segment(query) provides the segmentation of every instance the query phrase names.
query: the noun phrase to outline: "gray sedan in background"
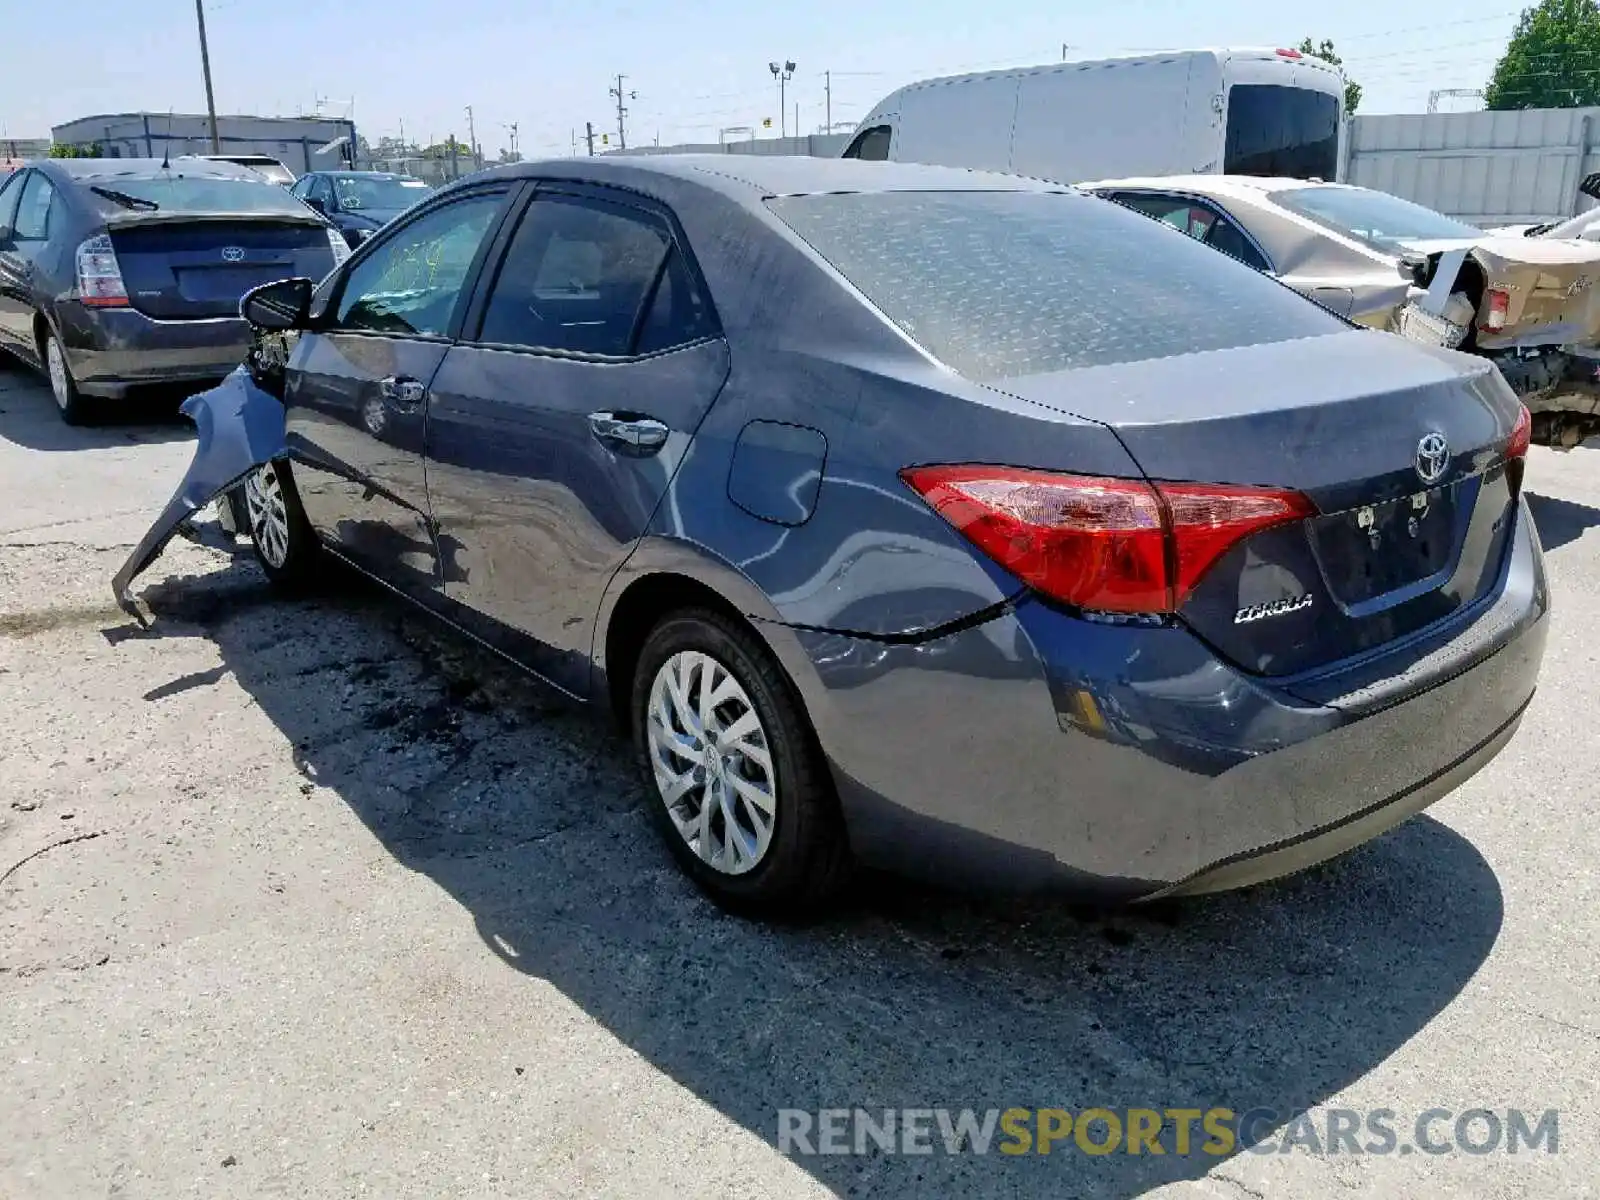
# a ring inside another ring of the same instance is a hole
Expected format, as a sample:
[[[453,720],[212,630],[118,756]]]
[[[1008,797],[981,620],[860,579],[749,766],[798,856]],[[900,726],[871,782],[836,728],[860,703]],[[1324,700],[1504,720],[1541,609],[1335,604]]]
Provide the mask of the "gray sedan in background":
[[[326,221],[253,169],[227,162],[192,158],[175,160],[87,159],[43,160],[11,175],[0,188],[0,348],[47,372],[60,414],[69,424],[91,420],[104,400],[120,398],[136,385],[166,383],[212,385],[243,360],[250,334],[238,314],[239,298],[254,285],[290,274],[321,278],[349,253],[345,243]]]
[[[251,371],[188,403],[202,434],[189,477],[115,581],[120,601],[165,541],[216,495],[242,486],[249,537],[274,584],[304,586],[329,556],[354,566],[616,720],[635,742],[663,837],[686,871],[721,903],[772,910],[820,904],[860,861],[993,888],[1059,888],[1123,899],[1232,887],[1304,867],[1372,837],[1458,786],[1508,743],[1533,693],[1546,637],[1548,599],[1540,549],[1521,491],[1529,415],[1485,360],[1362,332],[1262,275],[1119,206],[1055,185],[998,175],[848,160],[666,156],[515,164],[462,179],[379,231],[325,282],[291,278],[253,291],[244,312],[262,333]]]

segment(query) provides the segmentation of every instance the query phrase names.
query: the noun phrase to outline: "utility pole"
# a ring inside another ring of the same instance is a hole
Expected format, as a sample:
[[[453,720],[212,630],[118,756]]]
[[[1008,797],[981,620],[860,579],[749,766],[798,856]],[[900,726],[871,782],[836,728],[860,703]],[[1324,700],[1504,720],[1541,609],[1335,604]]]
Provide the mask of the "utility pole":
[[[586,137],[588,156],[593,157],[595,153],[594,148],[594,130],[591,122],[586,122]]]
[[[619,139],[619,149],[626,149],[625,118],[629,110],[625,106],[624,99],[637,99],[637,91],[625,91],[623,86],[625,75],[619,73],[616,77],[616,85],[609,89],[609,94],[616,98],[617,104],[617,124]]]
[[[213,154],[220,154],[220,146],[218,130],[203,6],[203,0],[195,0],[195,4],[209,119],[211,149]]]
[[[832,129],[831,110],[831,71],[825,71],[825,132],[831,133]]]
[[[469,104],[465,109],[469,127],[469,150],[473,158],[475,170],[482,165],[475,133],[473,107]]]
[[[780,118],[780,136],[786,136],[785,122],[786,118],[786,82],[792,78],[796,66],[794,62],[785,60],[782,64],[775,61],[769,63],[769,69],[778,83],[780,94],[779,112]]]
[[[517,145],[518,133],[518,124],[514,122],[506,125],[505,128],[509,131],[510,137],[510,150],[513,161],[520,161]]]

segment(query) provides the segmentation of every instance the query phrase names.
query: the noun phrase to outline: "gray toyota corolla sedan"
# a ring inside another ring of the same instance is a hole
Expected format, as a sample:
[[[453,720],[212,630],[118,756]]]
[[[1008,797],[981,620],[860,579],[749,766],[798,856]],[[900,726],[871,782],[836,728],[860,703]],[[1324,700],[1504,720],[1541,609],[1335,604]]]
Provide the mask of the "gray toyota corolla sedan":
[[[721,156],[578,160],[497,168],[445,189],[375,236],[327,281],[287,280],[252,292],[244,311],[264,334],[251,370],[189,403],[201,437],[190,476],[116,581],[118,595],[210,497],[237,486],[260,563],[275,583],[303,583],[326,555],[355,565],[563,689],[614,714],[635,740],[664,838],[690,875],[722,902],[793,908],[820,901],[856,860],[996,888],[1064,888],[1123,899],[1212,890],[1277,876],[1350,848],[1422,809],[1482,768],[1511,738],[1536,687],[1549,604],[1538,538],[1521,494],[1529,418],[1490,363],[1356,328],[1253,270],[1115,204],[1042,182],[910,165]]]
[[[121,397],[136,384],[190,382],[211,386],[240,362],[249,346],[249,330],[237,313],[242,293],[263,282],[294,274],[321,278],[349,253],[344,241],[324,219],[250,167],[192,158],[173,160],[44,160],[14,174],[0,186],[0,347],[45,370],[63,419],[74,424],[93,419],[100,401]]]

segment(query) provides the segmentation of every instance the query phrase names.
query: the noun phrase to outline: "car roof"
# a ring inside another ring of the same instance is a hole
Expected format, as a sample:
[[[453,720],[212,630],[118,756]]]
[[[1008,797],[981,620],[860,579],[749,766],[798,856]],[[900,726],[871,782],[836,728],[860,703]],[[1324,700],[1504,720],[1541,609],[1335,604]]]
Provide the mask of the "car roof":
[[[35,164],[69,180],[91,182],[115,179],[154,179],[165,175],[238,179],[254,182],[264,182],[264,178],[252,168],[230,162],[194,157],[184,157],[166,161],[154,158],[48,159]]]
[[[590,158],[571,158],[511,164],[476,173],[463,179],[543,177],[647,187],[650,181],[676,180],[705,187],[747,204],[769,196],[832,193],[873,193],[901,191],[1070,191],[1067,185],[1006,174],[913,164],[797,156],[720,154],[612,155]]]
[[[360,178],[406,180],[418,178],[404,173],[354,170],[320,170],[306,173],[312,175],[345,178]]]

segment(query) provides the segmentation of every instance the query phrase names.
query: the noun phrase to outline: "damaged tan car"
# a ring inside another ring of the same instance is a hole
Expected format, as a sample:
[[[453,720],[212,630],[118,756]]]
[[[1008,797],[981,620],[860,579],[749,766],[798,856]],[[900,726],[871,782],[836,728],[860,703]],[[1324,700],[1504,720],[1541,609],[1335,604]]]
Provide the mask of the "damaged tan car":
[[[1392,195],[1358,187],[1301,180],[1230,176],[1183,176],[1100,181],[1079,186],[1134,208],[1242,260],[1358,324],[1492,359],[1533,415],[1533,442],[1564,449],[1600,434],[1600,272],[1600,243],[1487,233]]]

